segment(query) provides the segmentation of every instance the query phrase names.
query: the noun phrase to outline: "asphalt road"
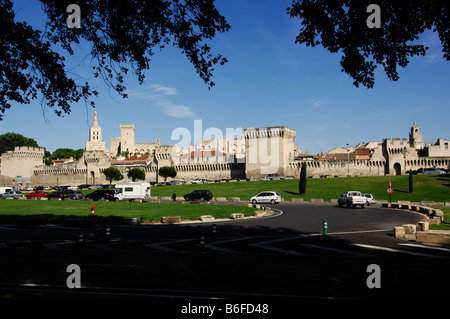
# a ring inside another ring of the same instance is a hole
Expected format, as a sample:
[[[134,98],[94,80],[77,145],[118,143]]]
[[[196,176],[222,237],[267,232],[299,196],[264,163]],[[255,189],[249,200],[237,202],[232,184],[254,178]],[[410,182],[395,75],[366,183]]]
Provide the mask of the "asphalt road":
[[[218,298],[215,302],[225,307],[225,300],[244,302],[268,302],[273,313],[289,306],[296,307],[298,301],[345,298],[447,298],[450,279],[447,275],[450,264],[450,247],[431,247],[393,238],[393,227],[407,223],[415,223],[421,216],[417,214],[373,206],[365,208],[341,208],[328,203],[284,203],[270,206],[280,211],[277,217],[210,223],[200,223],[176,225],[132,226],[111,226],[107,236],[105,226],[69,226],[47,225],[36,227],[21,227],[13,225],[0,225],[0,296],[43,298],[149,298],[154,302],[169,302],[169,309],[178,313],[183,305],[191,301],[199,305],[211,302],[211,298]],[[78,264],[81,270],[81,288],[69,289],[65,283],[70,274],[65,270],[69,264]],[[380,283],[380,288],[370,288],[368,282],[371,278]],[[372,277],[369,265],[377,265],[380,271]],[[328,223],[328,235],[322,235],[324,218]]]

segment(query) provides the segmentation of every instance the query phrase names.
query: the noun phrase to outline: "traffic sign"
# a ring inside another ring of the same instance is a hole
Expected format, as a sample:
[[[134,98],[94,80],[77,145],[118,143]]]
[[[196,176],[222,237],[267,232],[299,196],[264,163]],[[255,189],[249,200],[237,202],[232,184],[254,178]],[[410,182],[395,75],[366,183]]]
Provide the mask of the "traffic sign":
[[[393,190],[390,186],[388,189],[387,187],[387,193],[392,194]]]

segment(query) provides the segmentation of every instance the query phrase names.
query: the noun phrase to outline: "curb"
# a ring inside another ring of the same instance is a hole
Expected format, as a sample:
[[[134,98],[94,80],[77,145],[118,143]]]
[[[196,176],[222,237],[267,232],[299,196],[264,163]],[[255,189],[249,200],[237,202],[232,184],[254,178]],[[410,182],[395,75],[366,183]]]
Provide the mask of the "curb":
[[[428,205],[413,204],[406,202],[398,202],[396,203],[383,203],[381,207],[396,209],[408,210],[412,212],[421,214],[424,218],[418,221],[416,225],[412,224],[407,224],[400,226],[394,227],[394,234],[395,238],[404,238],[410,240],[414,240],[421,243],[428,244],[450,244],[450,231],[444,230],[429,230],[429,226],[434,224],[438,225],[445,220],[443,211],[437,208],[428,207]]]
[[[247,220],[259,218],[275,217],[283,212],[275,208],[273,211],[270,207],[265,207],[260,208],[258,204],[255,208],[259,208],[261,209],[256,210],[252,216],[245,216],[241,213],[233,213],[227,218],[221,218],[217,219],[210,215],[204,215],[200,216],[198,220],[194,220],[184,221],[178,216],[163,216],[160,222],[150,223],[141,223],[141,225],[157,225],[180,224],[205,223],[233,221],[242,220]],[[275,210],[279,212],[275,212]]]

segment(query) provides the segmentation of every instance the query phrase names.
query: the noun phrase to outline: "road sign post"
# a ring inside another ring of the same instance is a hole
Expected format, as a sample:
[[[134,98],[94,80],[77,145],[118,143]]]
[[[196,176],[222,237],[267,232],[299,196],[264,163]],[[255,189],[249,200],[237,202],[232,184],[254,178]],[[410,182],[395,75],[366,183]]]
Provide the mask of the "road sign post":
[[[391,203],[391,195],[393,192],[393,190],[391,186],[391,182],[390,185],[387,189],[387,193],[389,194],[389,203]]]

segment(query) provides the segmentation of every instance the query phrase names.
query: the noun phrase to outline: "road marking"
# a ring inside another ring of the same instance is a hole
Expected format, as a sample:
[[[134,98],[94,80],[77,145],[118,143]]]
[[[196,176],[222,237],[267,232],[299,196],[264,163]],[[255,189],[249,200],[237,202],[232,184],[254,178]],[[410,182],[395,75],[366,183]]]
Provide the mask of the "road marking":
[[[422,245],[409,243],[399,243],[399,245],[414,247],[422,248],[426,249],[437,250],[444,251],[450,253],[450,249],[445,248],[441,247],[431,246]]]
[[[306,254],[295,251],[270,246],[266,245],[268,244],[295,239],[298,239],[310,237],[321,235],[322,234],[309,234],[305,235],[300,235],[289,237],[281,238],[250,244],[248,245],[259,248],[278,252],[288,254],[299,256],[305,256]]]
[[[71,244],[76,243],[79,241],[71,240],[65,240],[65,241],[53,243],[43,243],[42,246],[46,247],[48,249],[62,249],[64,248],[58,245]]]
[[[379,229],[373,230],[357,231],[339,232],[328,232],[328,235],[338,235],[353,234],[366,233],[379,232],[392,231],[391,227],[390,229]]]
[[[408,254],[418,256],[428,257],[439,258],[444,258],[440,256],[439,256],[421,253],[405,250],[378,246],[363,244],[351,244],[359,247],[377,250],[387,251],[397,253]]]
[[[181,239],[183,240],[178,240],[166,242],[157,243],[153,244],[147,244],[144,246],[148,247],[158,249],[162,251],[169,252],[177,252],[178,250],[171,248],[163,246],[165,245],[179,243],[184,242],[193,241],[196,239]]]
[[[171,289],[152,289],[146,288],[124,287],[82,286],[83,289],[67,289],[67,286],[46,284],[22,283],[0,283],[0,288],[12,290],[27,291],[31,291],[54,292],[66,294],[110,295],[127,296],[141,296],[175,299],[205,299],[209,300],[214,299],[227,299],[239,297],[262,298],[291,298],[302,299],[306,298],[321,299],[331,299],[327,296],[320,296],[300,295],[286,294],[268,293],[233,291],[193,290]],[[111,265],[102,265],[107,267]]]
[[[216,246],[217,244],[221,244],[249,239],[252,237],[239,237],[241,238],[236,238],[218,241],[216,241],[212,243],[206,243],[205,242],[204,247],[212,250],[215,250],[226,253],[240,253],[237,251],[226,248]]]
[[[19,230],[17,228],[7,227],[5,227],[1,226],[0,229],[5,230]]]
[[[301,246],[324,250],[347,254],[353,255],[366,257],[370,256],[374,256],[373,255],[365,253],[361,253],[353,251],[346,250],[340,249],[335,248],[326,246],[322,246],[311,244],[298,244]]]

